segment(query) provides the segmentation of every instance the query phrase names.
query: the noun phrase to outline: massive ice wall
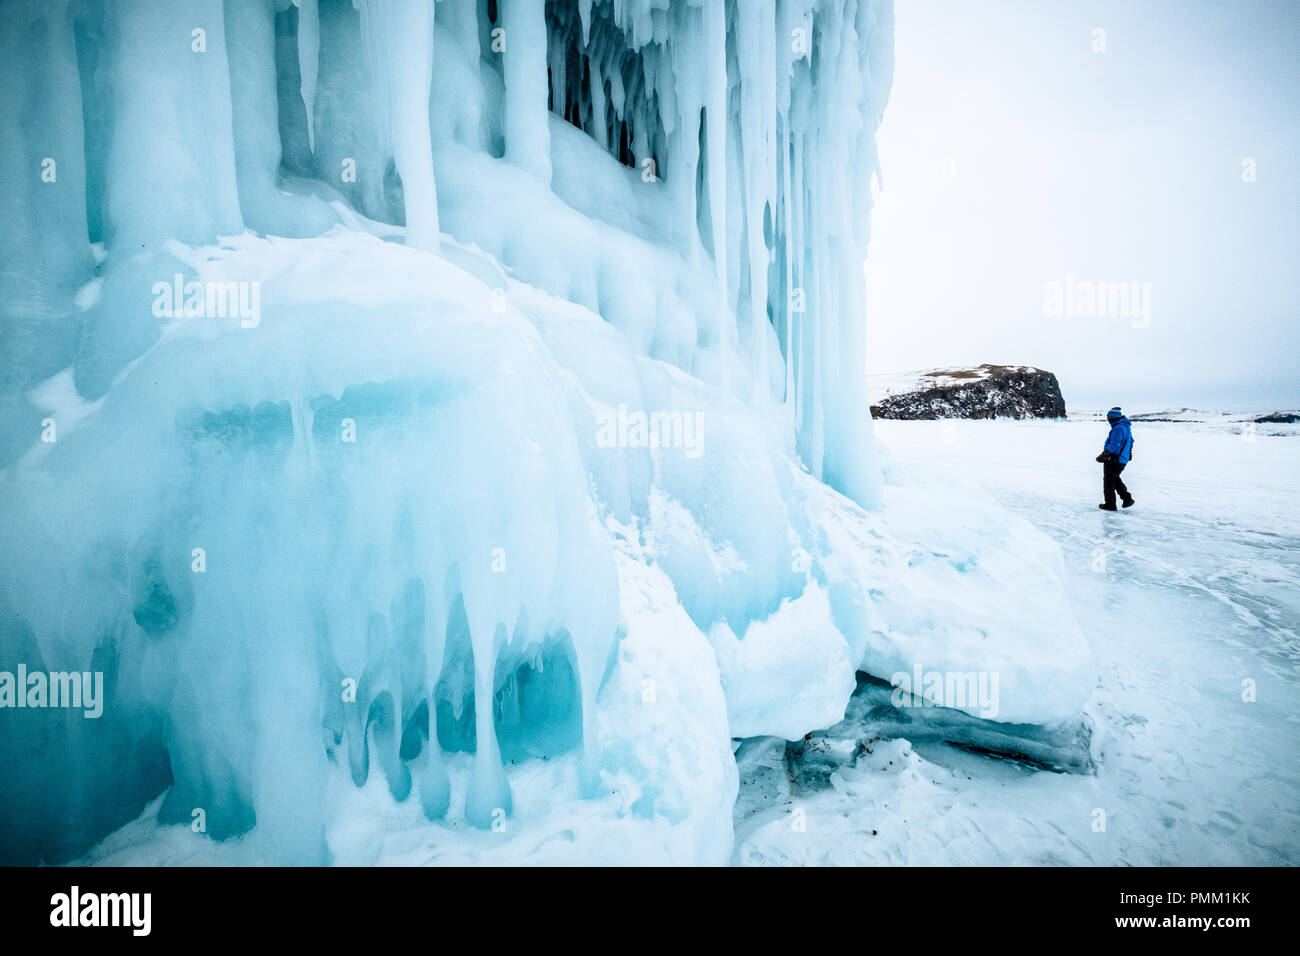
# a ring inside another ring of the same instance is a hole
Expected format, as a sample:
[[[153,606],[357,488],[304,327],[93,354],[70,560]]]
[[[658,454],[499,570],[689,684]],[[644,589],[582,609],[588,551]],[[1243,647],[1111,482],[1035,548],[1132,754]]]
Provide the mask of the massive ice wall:
[[[26,227],[5,234],[5,271],[15,317],[74,315],[71,295],[94,276],[85,239],[113,250],[153,251],[168,238],[195,244],[250,228],[275,235],[317,235],[338,219],[321,200],[340,195],[369,218],[403,224],[408,246],[436,251],[441,217],[526,280],[581,303],[637,337],[649,352],[736,392],[757,407],[783,404],[800,456],[812,471],[865,504],[875,504],[878,481],[863,420],[863,272],[876,153],[873,141],[892,79],[892,10],[878,0],[732,0],[502,1],[430,0],[194,0],[162,4],[149,0],[14,0],[5,4],[6,162],[8,218]],[[585,214],[599,209],[620,236],[553,248],[568,224],[534,200],[509,218],[489,214],[500,200],[465,151],[507,160]],[[72,338],[94,343],[79,350],[78,388],[91,396],[152,341],[157,329],[102,318],[91,308],[76,334],[38,336],[21,347],[65,358]],[[629,168],[627,176],[591,169],[591,150],[607,152]],[[24,380],[5,389],[6,412],[13,415]],[[655,287],[649,296],[628,291],[640,281]],[[41,179],[48,158],[58,181]]]
[[[272,861],[327,861],[337,776],[359,787],[375,776],[429,818],[491,827],[513,811],[510,765],[575,755],[573,798],[619,796],[629,816],[688,833],[691,858],[725,859],[737,777],[727,736],[804,734],[842,717],[857,667],[884,676],[914,660],[1003,667],[1006,719],[1043,724],[1075,715],[1088,689],[1088,657],[1070,628],[1052,662],[1022,652],[1064,598],[1044,584],[1009,617],[977,600],[1041,541],[1010,525],[989,539],[962,533],[961,515],[936,518],[924,547],[864,509],[882,501],[864,393],[863,272],[877,127],[890,84],[892,10],[883,0],[499,0],[7,0],[0,7],[0,155],[7,228],[0,238],[4,361],[0,408],[0,668],[105,674],[104,716],[0,709],[0,855],[13,860],[68,859],[165,791],[157,819],[225,837],[253,830]]]

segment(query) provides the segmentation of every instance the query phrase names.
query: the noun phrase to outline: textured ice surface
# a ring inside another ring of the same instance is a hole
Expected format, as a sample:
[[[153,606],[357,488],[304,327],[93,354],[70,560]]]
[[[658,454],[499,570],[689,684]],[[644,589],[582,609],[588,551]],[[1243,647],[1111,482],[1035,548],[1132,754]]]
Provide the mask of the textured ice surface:
[[[1104,421],[1061,423],[993,422],[880,422],[875,426],[901,468],[942,467],[973,476],[1009,508],[1048,531],[1062,547],[1068,591],[1102,666],[1094,703],[1096,775],[1041,773],[1023,764],[974,756],[932,739],[917,743],[894,722],[853,761],[835,736],[791,762],[784,741],[770,741],[738,754],[743,783],[737,807],[737,863],[976,864],[1290,865],[1300,856],[1300,760],[1295,713],[1300,696],[1300,515],[1291,477],[1300,469],[1300,431],[1243,440],[1239,422],[1138,425],[1141,452],[1124,474],[1139,505],[1114,515],[1097,511],[1101,469],[1089,463],[1107,427]],[[803,828],[791,826],[798,809]]]
[[[798,739],[842,719],[859,669],[884,678],[908,668],[998,672],[1001,722],[1079,728],[1097,670],[1060,582],[1060,551],[977,489],[957,496],[943,476],[899,473],[885,484],[865,402],[862,278],[878,124],[892,74],[892,7],[884,1],[507,3],[500,23],[480,3],[313,0],[45,3],[4,5],[8,208],[0,492],[0,668],[104,671],[108,692],[103,719],[57,710],[0,709],[0,853],[6,861],[68,860],[132,818],[92,859],[222,860],[240,854],[275,863],[551,860],[718,862],[729,858],[738,774],[731,739],[760,733]],[[39,178],[45,151],[58,154],[58,178]]]

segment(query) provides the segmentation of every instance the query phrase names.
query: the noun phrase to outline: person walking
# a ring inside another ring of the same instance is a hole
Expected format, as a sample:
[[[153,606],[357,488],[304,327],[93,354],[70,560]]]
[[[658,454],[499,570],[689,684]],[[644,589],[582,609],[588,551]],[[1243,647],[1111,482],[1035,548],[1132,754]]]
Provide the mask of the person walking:
[[[1103,479],[1104,501],[1098,507],[1103,510],[1116,511],[1116,494],[1117,492],[1125,509],[1136,503],[1120,476],[1132,456],[1134,442],[1129,421],[1117,405],[1106,414],[1111,427],[1102,452],[1097,456],[1096,461],[1103,464]]]

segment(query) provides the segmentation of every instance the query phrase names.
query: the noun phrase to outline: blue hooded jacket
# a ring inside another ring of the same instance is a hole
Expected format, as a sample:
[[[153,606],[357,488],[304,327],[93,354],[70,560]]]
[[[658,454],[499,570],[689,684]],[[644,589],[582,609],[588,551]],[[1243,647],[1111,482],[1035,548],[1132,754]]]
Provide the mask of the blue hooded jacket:
[[[1108,420],[1112,425],[1104,447],[1104,451],[1118,456],[1118,463],[1123,464],[1129,462],[1132,456],[1133,442],[1130,421],[1117,409],[1112,409],[1108,416]]]

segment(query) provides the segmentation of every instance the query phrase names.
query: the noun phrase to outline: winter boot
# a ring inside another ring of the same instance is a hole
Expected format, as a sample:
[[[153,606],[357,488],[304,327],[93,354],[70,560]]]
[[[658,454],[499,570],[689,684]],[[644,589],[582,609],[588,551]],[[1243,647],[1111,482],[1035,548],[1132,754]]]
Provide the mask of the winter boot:
[[[1101,509],[1108,511],[1116,511],[1119,509],[1114,505],[1109,505],[1102,503],[1097,506]]]
[[[1122,501],[1122,507],[1127,508],[1132,507],[1135,503],[1135,499],[1131,496]]]

